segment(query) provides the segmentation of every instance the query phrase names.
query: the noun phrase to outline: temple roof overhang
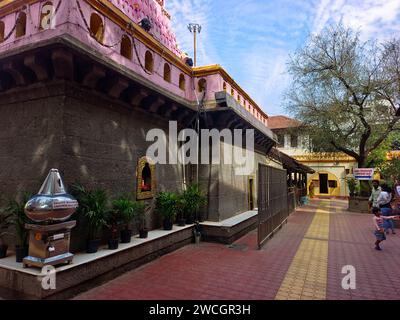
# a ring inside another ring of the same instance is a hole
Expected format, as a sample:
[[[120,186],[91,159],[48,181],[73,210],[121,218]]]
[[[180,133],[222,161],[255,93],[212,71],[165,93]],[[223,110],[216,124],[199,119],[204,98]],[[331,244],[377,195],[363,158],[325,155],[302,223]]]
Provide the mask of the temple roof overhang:
[[[270,153],[270,156],[274,159],[279,161],[283,164],[284,168],[288,170],[288,171],[302,173],[310,174],[314,174],[315,170],[301,163],[295,159],[284,153],[275,148],[273,148]]]
[[[213,124],[219,127],[225,127],[231,129],[255,129],[255,144],[265,148],[267,154],[277,143],[276,137],[273,132],[256,119],[245,109],[230,95],[223,91],[215,93],[215,99],[218,107],[207,109],[204,111],[210,115],[218,115],[218,120]]]
[[[354,158],[344,153],[340,152],[316,152],[312,153],[306,153],[308,154],[294,156],[294,158],[298,161],[303,163],[324,162],[328,163],[331,162],[358,162]]]

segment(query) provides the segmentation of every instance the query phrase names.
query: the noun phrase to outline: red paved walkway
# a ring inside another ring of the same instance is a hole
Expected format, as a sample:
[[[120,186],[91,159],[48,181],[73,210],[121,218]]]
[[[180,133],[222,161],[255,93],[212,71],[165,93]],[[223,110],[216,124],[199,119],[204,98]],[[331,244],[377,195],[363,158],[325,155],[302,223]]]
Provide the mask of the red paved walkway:
[[[317,200],[304,211],[297,212],[290,217],[289,222],[261,251],[256,250],[256,232],[252,232],[235,243],[233,248],[217,244],[203,243],[199,246],[190,245],[120,277],[101,286],[80,295],[75,299],[91,299],[180,300],[206,299],[213,300],[269,300],[275,298],[300,245],[315,215],[315,211],[323,201]],[[367,215],[344,213],[346,202],[337,200],[330,201],[329,250],[326,290],[326,299],[400,299],[400,276],[398,271],[400,264],[400,235],[390,236],[383,246],[385,251],[375,252],[372,244],[374,240],[371,217]],[[353,265],[357,271],[357,289],[353,291],[344,291],[341,286],[342,276],[341,272],[344,265]]]

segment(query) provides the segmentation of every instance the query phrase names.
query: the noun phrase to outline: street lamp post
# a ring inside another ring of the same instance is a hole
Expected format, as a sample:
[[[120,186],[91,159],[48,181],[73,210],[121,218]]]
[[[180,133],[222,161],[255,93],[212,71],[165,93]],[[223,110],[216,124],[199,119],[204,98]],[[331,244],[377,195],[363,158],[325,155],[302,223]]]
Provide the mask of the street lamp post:
[[[200,25],[196,23],[190,23],[188,26],[189,31],[194,34],[194,65],[196,68],[197,64],[197,33],[201,33],[201,29],[202,29],[201,25]]]

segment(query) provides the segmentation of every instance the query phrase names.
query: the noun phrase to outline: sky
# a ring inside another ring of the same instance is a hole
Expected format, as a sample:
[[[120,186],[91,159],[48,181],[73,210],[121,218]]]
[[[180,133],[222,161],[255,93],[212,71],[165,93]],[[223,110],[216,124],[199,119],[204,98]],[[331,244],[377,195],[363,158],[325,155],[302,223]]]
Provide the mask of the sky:
[[[198,65],[220,64],[259,105],[269,115],[289,114],[283,103],[284,94],[290,84],[290,78],[285,71],[289,56],[306,43],[310,34],[317,34],[328,24],[341,21],[346,25],[358,30],[363,40],[374,39],[380,41],[400,35],[400,0],[166,0],[166,7],[172,17],[172,26],[177,36],[179,48],[193,57],[193,37],[187,29],[187,24],[191,22],[201,24],[202,28],[198,44]]]

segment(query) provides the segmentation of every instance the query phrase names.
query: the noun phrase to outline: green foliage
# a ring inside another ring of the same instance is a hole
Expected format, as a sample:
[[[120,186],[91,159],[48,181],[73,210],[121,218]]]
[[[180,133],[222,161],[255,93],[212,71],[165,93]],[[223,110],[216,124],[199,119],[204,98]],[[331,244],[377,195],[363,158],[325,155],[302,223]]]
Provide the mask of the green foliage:
[[[387,161],[381,165],[381,174],[384,178],[384,179],[389,181],[400,180],[400,159],[395,158],[391,161]]]
[[[176,193],[170,192],[160,192],[157,197],[156,200],[156,209],[157,213],[161,215],[164,219],[167,219],[172,221],[176,216],[177,212],[178,196]]]
[[[386,165],[387,161],[387,153],[392,150],[392,144],[396,141],[400,141],[400,134],[397,132],[392,132],[392,133],[387,136],[387,137],[379,147],[371,152],[368,157],[367,162],[367,167],[382,168]]]
[[[193,217],[197,213],[199,209],[207,203],[207,200],[200,190],[199,186],[197,184],[193,184],[188,186],[178,198],[177,207],[179,213],[186,217]]]
[[[351,194],[354,194],[356,192],[356,188],[358,184],[357,180],[353,177],[351,177],[346,179],[347,181],[348,187]]]
[[[294,54],[288,64],[288,70],[292,77],[292,85],[287,94],[287,108],[304,126],[304,133],[309,135],[312,142],[311,150],[321,152],[341,151],[356,159],[360,167],[364,167],[367,163],[367,157],[384,143],[388,136],[399,128],[399,118],[395,116],[396,110],[395,102],[398,98],[398,91],[400,80],[393,71],[397,70],[400,63],[400,45],[398,41],[388,42],[381,46],[372,41],[363,42],[357,32],[339,23],[325,28],[320,34],[311,36],[307,44]]]
[[[135,216],[137,204],[133,201],[127,197],[122,196],[112,202],[112,206],[114,214],[120,217],[124,224],[125,224],[125,228],[128,229],[130,224]]]
[[[26,204],[32,196],[30,193],[25,193],[20,201],[14,200],[10,200],[5,210],[8,213],[12,214],[12,222],[15,227],[17,238],[19,245],[23,246],[27,245],[28,233],[25,227],[25,224],[31,222],[25,213],[24,209]]]
[[[135,210],[134,208],[135,214],[135,219],[137,226],[139,230],[142,230],[146,229],[146,206],[144,202],[135,202]]]
[[[97,239],[101,230],[107,223],[106,219],[108,214],[108,200],[107,193],[102,189],[89,190],[78,184],[72,185],[72,192],[77,199],[79,203],[79,207],[78,212],[84,216],[87,219],[88,223],[89,230],[88,234],[89,240],[93,240]]]
[[[0,212],[0,245],[4,243],[4,235],[5,237],[8,233],[8,231],[12,224],[13,224],[12,219],[13,216],[12,213],[2,212]]]

